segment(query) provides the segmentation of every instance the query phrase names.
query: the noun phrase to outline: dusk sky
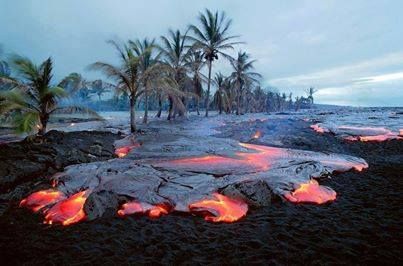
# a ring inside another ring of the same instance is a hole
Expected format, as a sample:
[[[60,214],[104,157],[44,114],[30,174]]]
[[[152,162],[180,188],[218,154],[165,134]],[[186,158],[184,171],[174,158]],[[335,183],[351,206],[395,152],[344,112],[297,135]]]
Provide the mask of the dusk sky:
[[[233,21],[232,34],[241,35],[240,40],[245,41],[245,45],[236,47],[235,52],[241,49],[247,51],[256,60],[256,71],[263,75],[262,86],[275,86],[282,92],[291,92],[295,95],[303,95],[306,88],[312,86],[318,89],[315,98],[317,103],[362,106],[403,106],[403,1],[369,1],[365,0],[343,1],[318,0],[314,1],[222,0],[201,1],[177,0],[113,0],[0,0],[0,44],[6,54],[17,53],[31,58],[38,63],[51,55],[55,61],[56,80],[72,72],[79,72],[90,79],[100,77],[99,73],[89,72],[84,68],[95,61],[117,62],[115,51],[105,41],[109,39],[125,40],[148,37],[153,38],[166,34],[169,28],[185,30],[188,25],[197,23],[196,17],[205,7],[214,10],[224,10]],[[219,70],[227,74],[230,70],[228,64],[223,60],[213,66],[213,71]]]

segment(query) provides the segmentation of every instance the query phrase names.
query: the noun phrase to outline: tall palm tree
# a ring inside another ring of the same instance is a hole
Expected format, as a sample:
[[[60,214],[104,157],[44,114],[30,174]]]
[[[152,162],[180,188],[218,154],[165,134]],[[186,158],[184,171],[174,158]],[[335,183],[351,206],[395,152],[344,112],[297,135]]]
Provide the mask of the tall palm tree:
[[[211,80],[212,65],[213,61],[218,59],[218,54],[226,58],[231,58],[224,51],[229,49],[233,49],[233,45],[241,43],[232,41],[239,36],[229,36],[229,30],[233,20],[227,18],[224,12],[218,12],[212,13],[210,10],[206,9],[204,14],[200,12],[198,19],[200,24],[200,28],[192,24],[190,28],[193,32],[195,36],[188,36],[189,39],[195,42],[195,46],[203,50],[204,57],[207,61],[208,67],[208,77],[206,101],[206,111],[205,116],[208,117],[209,105],[209,100]]]
[[[180,30],[173,31],[169,29],[168,36],[161,36],[161,40],[162,44],[160,48],[162,54],[164,58],[164,62],[171,68],[171,72],[175,81],[179,86],[180,89],[183,89],[183,84],[185,83],[186,75],[186,63],[187,51],[188,51],[186,42],[187,38],[187,31],[182,36]],[[176,98],[172,95],[168,95],[169,105],[168,121],[172,118],[174,106],[176,104],[178,109],[180,109],[179,115],[184,115],[185,110],[180,110],[185,108],[184,101],[184,95],[181,100]]]
[[[130,127],[132,133],[136,132],[135,111],[135,107],[137,100],[141,95],[144,91],[141,89],[139,75],[140,77],[140,58],[134,54],[132,49],[127,45],[120,45],[112,40],[108,41],[117,51],[119,55],[120,61],[120,66],[115,66],[111,64],[102,62],[97,62],[91,65],[90,64],[90,69],[102,71],[108,78],[114,79],[117,83],[116,89],[119,91],[125,92],[129,95],[130,109]]]
[[[239,51],[236,59],[230,60],[231,65],[234,71],[231,73],[231,77],[235,85],[237,90],[237,94],[236,101],[237,107],[236,114],[239,115],[241,114],[241,107],[242,97],[244,93],[244,88],[249,85],[255,82],[258,82],[261,77],[260,73],[252,72],[251,71],[254,67],[253,65],[256,60],[250,60],[250,55],[245,52]]]
[[[153,67],[158,63],[159,54],[155,55],[156,46],[155,39],[149,40],[146,38],[141,41],[137,39],[136,41],[129,41],[131,47],[137,56],[140,60],[140,78],[144,91],[145,105],[144,107],[145,111],[143,119],[143,123],[147,124],[148,116],[149,95],[152,88],[151,87],[152,80],[150,79],[155,75],[151,75],[150,71],[153,71]]]
[[[52,77],[53,63],[51,58],[49,58],[39,65],[35,65],[32,61],[26,58],[15,56],[12,61],[16,70],[21,76],[22,81],[10,77],[1,79],[5,82],[11,83],[15,86],[12,90],[1,93],[4,100],[0,104],[0,114],[12,113],[12,121],[17,132],[21,133],[26,132],[30,132],[37,130],[38,135],[43,136],[46,132],[47,126],[50,116],[56,113],[86,112],[94,116],[98,116],[96,113],[86,108],[77,106],[58,106],[60,99],[68,95],[60,85],[56,86],[52,85]]]
[[[193,49],[190,49],[189,52],[186,57],[186,66],[191,70],[189,71],[193,74],[192,83],[193,88],[193,92],[196,96],[195,99],[196,103],[196,107],[197,115],[200,115],[199,108],[200,99],[202,98],[203,91],[202,82],[204,77],[201,73],[202,68],[206,65],[204,60],[202,51]]]

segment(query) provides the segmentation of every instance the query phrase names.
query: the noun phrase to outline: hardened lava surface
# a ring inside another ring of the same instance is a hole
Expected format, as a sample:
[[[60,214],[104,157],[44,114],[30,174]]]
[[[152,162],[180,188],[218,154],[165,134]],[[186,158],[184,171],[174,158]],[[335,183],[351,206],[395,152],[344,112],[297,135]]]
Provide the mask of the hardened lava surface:
[[[34,264],[108,264],[131,263],[135,264],[200,263],[231,264],[239,263],[316,264],[339,263],[367,264],[371,263],[402,264],[402,224],[401,197],[403,190],[402,142],[393,140],[380,143],[348,143],[330,136],[319,136],[309,128],[308,124],[303,128],[296,128],[292,138],[283,140],[289,148],[308,149],[320,149],[332,152],[340,152],[365,159],[371,167],[361,172],[349,172],[340,174],[329,180],[323,180],[320,184],[332,187],[337,193],[337,199],[329,204],[320,205],[273,202],[270,206],[250,209],[247,215],[236,223],[226,224],[207,223],[199,217],[174,213],[154,219],[144,216],[130,216],[126,218],[101,218],[67,227],[42,225],[43,217],[39,215],[34,215],[22,208],[11,208],[0,218],[0,238],[1,260],[11,264],[20,264],[28,262]],[[306,147],[300,140],[307,142]]]

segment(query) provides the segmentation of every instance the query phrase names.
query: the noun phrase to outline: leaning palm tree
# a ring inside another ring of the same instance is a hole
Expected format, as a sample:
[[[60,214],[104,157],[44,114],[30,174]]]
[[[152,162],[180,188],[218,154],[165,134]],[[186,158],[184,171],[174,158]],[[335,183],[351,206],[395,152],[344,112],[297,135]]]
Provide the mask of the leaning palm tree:
[[[237,94],[236,98],[236,102],[237,108],[236,113],[238,116],[241,112],[241,105],[245,87],[250,85],[256,82],[258,82],[261,77],[260,73],[252,72],[251,71],[254,67],[253,65],[256,60],[250,60],[250,55],[245,52],[239,51],[236,59],[230,60],[231,65],[234,71],[231,74],[231,78],[235,85]]]
[[[141,95],[144,91],[142,89],[140,85],[140,81],[139,77],[140,73],[140,58],[134,54],[132,49],[127,45],[120,45],[116,42],[111,40],[112,41],[108,41],[117,51],[119,55],[120,59],[120,66],[116,66],[108,63],[101,62],[97,62],[91,65],[90,64],[90,69],[102,71],[108,78],[114,79],[117,83],[116,89],[120,92],[125,92],[129,95],[130,109],[130,127],[132,133],[136,132],[135,111],[135,107],[137,100]]]
[[[0,104],[0,114],[11,114],[12,123],[18,133],[30,132],[37,130],[38,135],[43,136],[46,132],[48,122],[51,115],[58,113],[85,112],[97,117],[99,117],[96,113],[86,108],[77,106],[59,106],[60,99],[68,95],[60,85],[56,86],[52,85],[52,75],[53,63],[50,57],[39,65],[35,65],[32,61],[26,58],[15,56],[12,61],[16,70],[21,76],[21,81],[11,77],[6,78],[2,77],[2,81],[13,84],[14,88],[10,91],[2,92],[1,95],[4,100]]]
[[[162,44],[160,48],[162,56],[164,57],[164,63],[172,69],[168,72],[172,73],[174,79],[179,86],[180,89],[184,90],[184,84],[186,80],[186,59],[188,50],[186,42],[187,38],[187,31],[182,36],[180,30],[172,31],[174,30],[169,30],[168,36],[161,36],[161,40]],[[181,99],[177,99],[172,95],[168,95],[169,104],[168,121],[172,118],[173,114],[173,110],[175,105],[180,111],[178,115],[184,115],[186,110],[181,110],[185,105],[184,102],[184,95]],[[182,103],[178,102],[182,100]]]
[[[204,57],[207,61],[208,67],[208,74],[206,102],[206,111],[205,116],[208,117],[209,105],[209,99],[211,80],[212,62],[218,59],[218,54],[226,58],[231,58],[224,51],[229,49],[233,49],[233,45],[241,43],[232,41],[239,36],[229,36],[229,29],[232,23],[232,20],[227,18],[224,12],[219,13],[219,12],[212,13],[210,10],[206,9],[204,14],[200,13],[199,17],[200,27],[191,24],[190,29],[194,32],[194,36],[188,36],[189,39],[195,42],[195,46],[203,50]]]

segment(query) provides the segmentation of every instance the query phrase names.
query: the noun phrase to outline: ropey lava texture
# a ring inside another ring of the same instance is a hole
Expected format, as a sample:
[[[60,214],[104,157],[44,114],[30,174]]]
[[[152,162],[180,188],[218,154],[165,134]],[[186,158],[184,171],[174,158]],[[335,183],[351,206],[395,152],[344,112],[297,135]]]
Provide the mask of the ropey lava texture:
[[[186,139],[182,153],[168,149],[178,140],[172,139],[154,148],[152,143],[137,145],[130,153],[148,154],[149,159],[130,159],[131,155],[120,159],[69,166],[64,172],[56,174],[52,179],[57,187],[47,193],[37,192],[22,201],[21,205],[44,213],[46,223],[57,223],[68,225],[84,220],[92,220],[112,212],[120,216],[133,215],[147,215],[153,218],[175,211],[203,215],[208,222],[235,222],[247,214],[248,205],[259,206],[270,204],[271,199],[278,197],[294,203],[311,203],[322,204],[336,199],[336,192],[330,188],[322,186],[314,179],[336,172],[344,172],[352,169],[360,171],[369,166],[363,159],[345,155],[277,148],[250,144],[210,137],[201,137],[197,139]],[[205,139],[204,151],[200,146],[189,157],[189,150]],[[154,153],[162,155],[158,159]]]

